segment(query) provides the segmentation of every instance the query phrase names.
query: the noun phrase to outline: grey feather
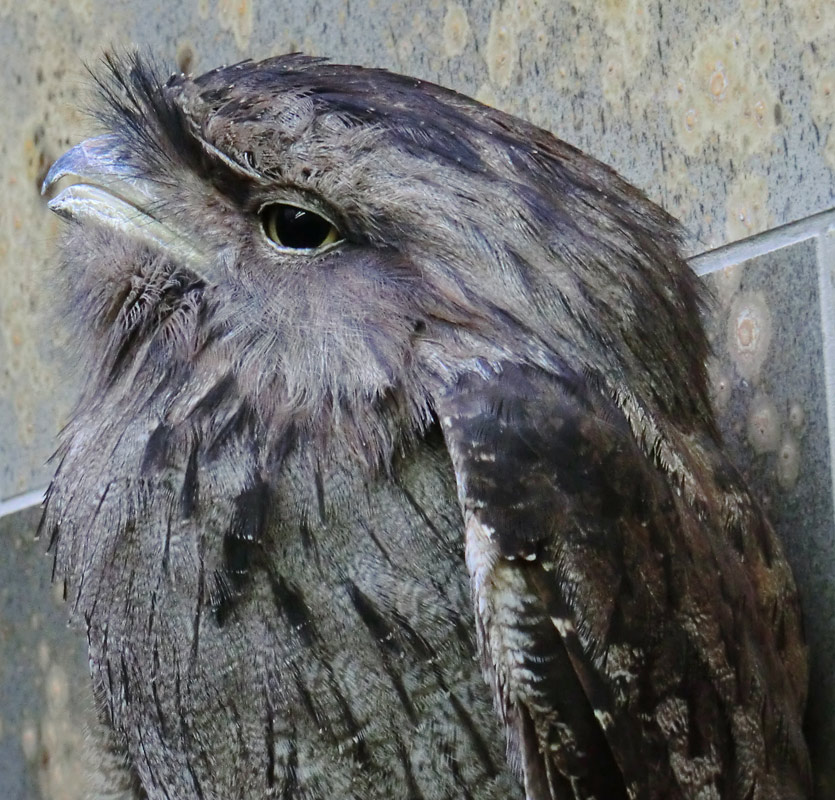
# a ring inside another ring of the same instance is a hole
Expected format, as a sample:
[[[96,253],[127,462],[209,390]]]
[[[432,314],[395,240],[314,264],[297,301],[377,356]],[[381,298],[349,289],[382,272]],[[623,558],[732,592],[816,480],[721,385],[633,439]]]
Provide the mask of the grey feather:
[[[92,677],[106,736],[103,763],[125,765],[112,784],[147,800],[245,798],[531,798],[801,798],[809,795],[809,766],[801,729],[807,668],[796,589],[773,531],[722,452],[708,398],[700,290],[679,254],[677,223],[606,167],[535,127],[442,88],[381,71],[335,65],[295,55],[162,80],[138,58],[110,63],[100,80],[103,135],[67,152],[45,181],[77,176],[51,207],[68,219],[60,271],[68,318],[89,381],[72,420],[63,434],[43,522],[74,621],[88,636]],[[277,233],[286,223],[292,247]]]

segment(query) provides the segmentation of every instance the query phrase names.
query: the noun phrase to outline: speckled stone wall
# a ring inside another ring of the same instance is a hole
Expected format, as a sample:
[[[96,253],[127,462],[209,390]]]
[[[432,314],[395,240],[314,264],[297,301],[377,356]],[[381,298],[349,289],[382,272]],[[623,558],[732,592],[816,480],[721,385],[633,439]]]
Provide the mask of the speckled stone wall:
[[[707,323],[714,354],[710,365],[715,403],[726,445],[775,524],[795,572],[803,602],[807,635],[811,648],[811,678],[807,725],[822,800],[835,796],[835,512],[832,481],[833,445],[830,424],[833,395],[833,284],[835,212],[828,212],[760,237],[694,259],[692,263],[713,288],[717,303]]]
[[[0,560],[0,798],[85,798],[87,790],[76,766],[87,701],[82,650],[61,625],[65,613],[48,588],[48,564],[31,541],[36,512],[12,510],[28,502],[2,503],[45,485],[52,443],[74,400],[74,366],[66,361],[67,343],[49,315],[52,250],[58,223],[37,192],[45,171],[60,153],[92,130],[81,108],[89,97],[86,70],[105,50],[139,46],[175,67],[198,72],[225,62],[295,50],[348,62],[381,66],[440,82],[537,123],[612,165],[686,223],[694,265],[716,288],[717,307],[708,321],[717,353],[711,366],[722,425],[739,462],[770,509],[794,563],[804,596],[814,660],[810,725],[823,797],[835,796],[835,649],[835,540],[830,419],[835,419],[835,329],[832,316],[835,216],[826,212],[835,206],[835,5],[829,0],[653,0],[542,0],[387,3],[376,0],[196,0],[179,3],[103,0],[0,2],[0,188],[0,516],[0,541],[7,558]]]

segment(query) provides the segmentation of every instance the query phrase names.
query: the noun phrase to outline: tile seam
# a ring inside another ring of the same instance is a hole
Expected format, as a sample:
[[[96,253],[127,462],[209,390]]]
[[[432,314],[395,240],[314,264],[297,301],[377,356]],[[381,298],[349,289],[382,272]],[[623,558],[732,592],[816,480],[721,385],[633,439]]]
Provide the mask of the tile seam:
[[[701,277],[722,269],[812,238],[817,239],[818,272],[820,307],[824,348],[824,377],[826,389],[828,426],[830,433],[830,462],[833,468],[833,508],[835,508],[835,297],[827,271],[827,263],[835,262],[835,245],[828,240],[827,233],[835,228],[835,209],[830,209],[805,218],[717,248],[688,258],[691,268]],[[0,518],[40,504],[43,500],[45,488],[39,488],[5,500],[0,500]]]
[[[724,245],[712,250],[691,257],[687,260],[692,268],[700,277],[717,271],[809,239],[822,236],[835,227],[835,209],[830,209],[797,221],[793,222],[762,232],[751,237]]]
[[[835,298],[831,270],[835,260],[835,242],[831,236],[822,233],[817,239],[816,248],[817,258],[821,329],[823,352],[824,381],[826,401],[827,425],[829,440],[831,496],[833,510],[835,510]]]
[[[32,507],[40,505],[43,501],[46,487],[41,487],[7,499],[0,501],[0,518],[7,516]]]

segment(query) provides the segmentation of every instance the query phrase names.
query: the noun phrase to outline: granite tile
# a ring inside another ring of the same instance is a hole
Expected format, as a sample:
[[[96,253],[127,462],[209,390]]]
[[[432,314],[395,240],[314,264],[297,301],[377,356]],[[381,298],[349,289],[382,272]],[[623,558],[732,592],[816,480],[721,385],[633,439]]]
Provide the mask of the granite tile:
[[[0,797],[10,800],[86,800],[89,796],[85,744],[85,722],[90,719],[93,710],[84,636],[67,628],[67,610],[54,587],[50,586],[50,559],[43,554],[43,543],[33,540],[41,511],[37,507],[0,518],[0,541],[4,555],[0,562],[0,744]]]
[[[715,401],[727,449],[771,517],[793,567],[802,598],[811,662],[811,676],[807,723],[821,798],[833,796],[835,783],[835,633],[835,527],[823,336],[820,317],[821,292],[817,237],[751,259],[706,276],[716,295],[715,313],[709,318],[709,330],[715,354],[711,369]]]

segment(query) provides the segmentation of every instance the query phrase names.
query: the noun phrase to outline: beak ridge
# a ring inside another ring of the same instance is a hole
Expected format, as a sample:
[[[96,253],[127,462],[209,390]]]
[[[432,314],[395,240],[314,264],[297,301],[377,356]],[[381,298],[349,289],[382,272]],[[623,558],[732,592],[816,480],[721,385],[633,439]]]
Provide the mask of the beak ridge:
[[[134,176],[132,168],[117,156],[117,138],[112,135],[103,135],[84,141],[67,151],[53,163],[46,176],[41,187],[41,194],[45,194],[53,185],[66,176],[74,176],[86,182],[91,182],[101,185],[106,185],[115,179],[123,181]]]

